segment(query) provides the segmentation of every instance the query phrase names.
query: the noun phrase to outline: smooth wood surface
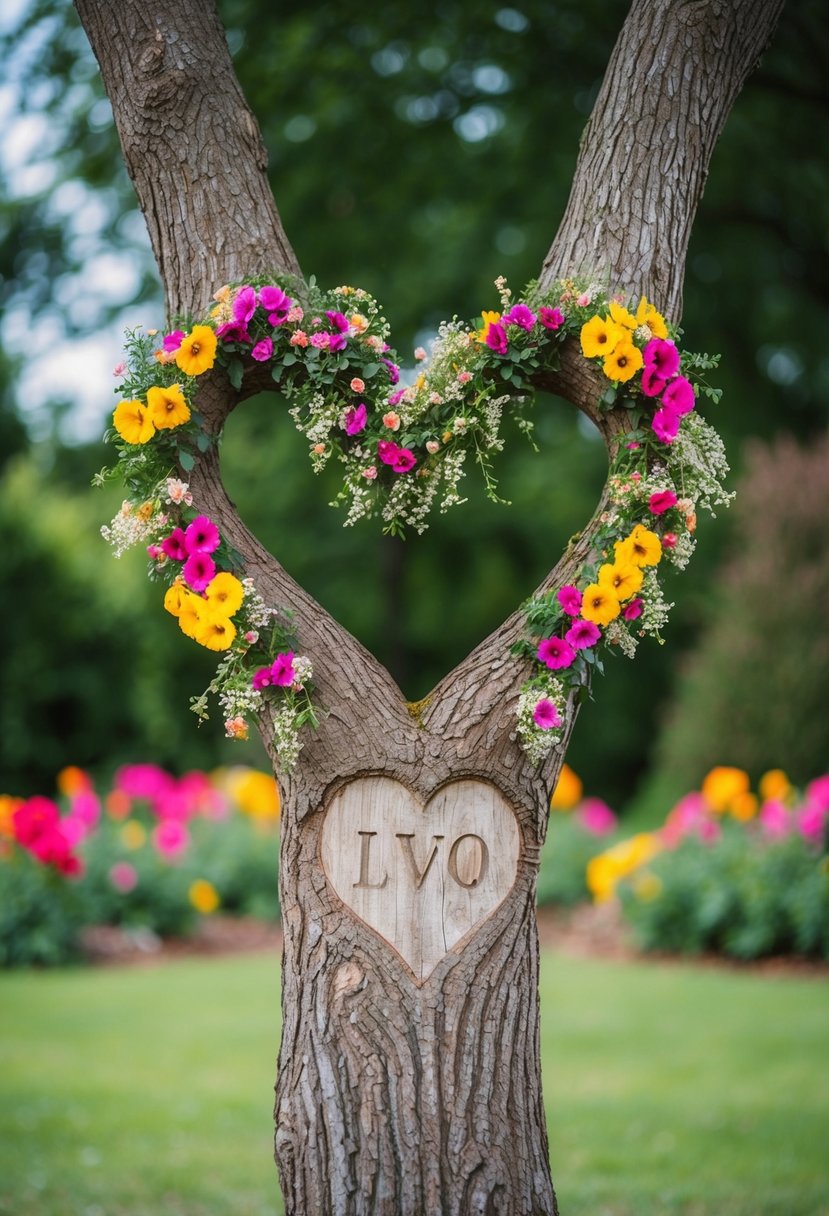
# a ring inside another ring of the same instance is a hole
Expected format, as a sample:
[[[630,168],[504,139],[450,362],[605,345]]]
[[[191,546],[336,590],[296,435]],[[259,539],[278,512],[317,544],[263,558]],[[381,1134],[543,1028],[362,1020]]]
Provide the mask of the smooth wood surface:
[[[489,783],[467,779],[448,784],[424,805],[404,784],[387,778],[373,777],[352,781],[337,793],[326,813],[321,835],[321,862],[328,879],[341,901],[401,956],[419,982],[424,982],[447,952],[457,948],[498,908],[514,884],[520,849],[520,833],[515,814],[499,791]]]

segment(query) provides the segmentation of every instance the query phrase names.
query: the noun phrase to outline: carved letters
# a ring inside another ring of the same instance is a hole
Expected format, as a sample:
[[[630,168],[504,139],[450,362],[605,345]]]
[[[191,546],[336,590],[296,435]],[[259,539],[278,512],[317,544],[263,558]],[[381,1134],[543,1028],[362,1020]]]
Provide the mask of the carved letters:
[[[326,876],[341,900],[401,955],[421,983],[426,979],[438,962],[496,910],[514,883],[520,848],[520,832],[514,813],[495,787],[480,781],[461,780],[444,787],[424,807],[408,789],[396,781],[380,777],[359,779],[342,788],[329,805],[321,832],[321,859]]]

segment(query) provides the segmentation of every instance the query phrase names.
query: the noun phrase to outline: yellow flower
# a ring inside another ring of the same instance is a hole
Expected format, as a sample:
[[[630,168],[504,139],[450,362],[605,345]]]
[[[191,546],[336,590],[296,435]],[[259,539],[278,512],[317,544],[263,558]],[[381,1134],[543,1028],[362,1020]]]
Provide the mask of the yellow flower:
[[[490,326],[499,322],[501,314],[495,311],[482,311],[483,327],[477,331],[476,338],[479,343],[485,344],[489,332]]]
[[[217,340],[214,330],[207,325],[196,325],[182,341],[175,355],[175,363],[181,371],[190,376],[197,376],[213,367],[215,359]]]
[[[658,564],[662,556],[662,547],[658,535],[638,523],[624,541],[616,542],[614,548],[616,565],[624,565],[649,566]]]
[[[59,792],[65,796],[71,798],[77,794],[92,789],[92,782],[88,774],[78,766],[70,765],[59,770],[56,779],[56,785]]]
[[[663,884],[661,879],[650,871],[646,871],[635,879],[633,884],[633,888],[635,896],[640,902],[651,902],[660,896],[663,888]]]
[[[0,795],[0,837],[4,837],[8,839],[13,839],[14,835],[12,817],[14,813],[23,803],[23,799],[8,795]]]
[[[717,766],[709,772],[702,783],[701,792],[711,810],[718,813],[727,813],[736,799],[750,791],[750,784],[748,773],[735,767]]]
[[[119,833],[122,844],[130,851],[134,851],[142,847],[146,840],[147,834],[145,827],[137,820],[133,819],[129,819],[122,826]]]
[[[609,308],[611,317],[617,324],[632,331],[636,329],[639,323],[634,315],[620,303],[614,301],[610,302]]]
[[[580,338],[582,351],[586,358],[600,357],[604,358],[610,353],[624,336],[624,330],[609,318],[603,318],[596,315],[582,326]]]
[[[644,576],[641,568],[631,563],[626,564],[605,564],[600,567],[598,575],[598,584],[602,587],[611,588],[621,604],[633,596],[641,589]]]
[[[238,578],[228,572],[221,572],[214,577],[205,589],[205,598],[208,605],[214,610],[224,616],[230,618],[238,611],[242,604],[244,597],[244,587]]]
[[[202,915],[208,915],[216,911],[220,904],[220,897],[213,884],[204,879],[199,879],[190,884],[188,891],[188,897],[192,906]]]
[[[149,389],[147,395],[147,404],[152,422],[157,429],[171,429],[190,420],[190,410],[184,398],[181,386],[177,384],[166,388],[154,386]]]
[[[640,833],[624,841],[620,842],[588,862],[586,873],[587,885],[597,903],[606,901],[612,897],[617,883],[640,867],[662,850],[660,839],[653,833]]]
[[[636,327],[647,325],[653,337],[664,339],[668,339],[668,331],[664,318],[643,295],[640,300],[636,314]]]
[[[749,791],[744,791],[734,797],[729,808],[732,816],[741,822],[745,822],[753,818],[757,812],[759,804],[757,796]]]
[[[582,781],[568,765],[564,763],[558,781],[551,797],[550,804],[551,808],[562,811],[569,811],[581,801],[583,790]]]
[[[199,596],[184,588],[184,593],[180,602],[178,616],[179,627],[186,636],[195,639],[207,606],[205,601]]]
[[[642,353],[632,342],[628,336],[624,336],[604,359],[603,370],[606,377],[615,382],[627,382],[643,365],[643,358]]]
[[[278,820],[280,813],[280,798],[276,782],[270,774],[252,769],[242,769],[236,776],[232,786],[232,794],[241,811],[252,818],[262,820]]]
[[[760,779],[758,789],[763,801],[773,800],[786,803],[792,798],[793,788],[785,772],[779,768],[767,772]]]
[[[200,645],[215,651],[224,651],[230,648],[236,636],[236,627],[229,618],[208,609],[200,612],[192,636]]]
[[[116,408],[113,415],[113,424],[117,432],[125,442],[132,444],[144,444],[153,436],[156,428],[147,407],[141,402],[137,400],[128,400],[120,403]]]
[[[618,616],[621,610],[619,600],[613,588],[606,585],[594,584],[587,587],[583,593],[581,613],[581,617],[603,627],[608,624]]]
[[[180,617],[183,606],[188,596],[192,594],[185,586],[181,579],[177,578],[167,591],[164,598],[164,607],[169,613],[175,617]]]

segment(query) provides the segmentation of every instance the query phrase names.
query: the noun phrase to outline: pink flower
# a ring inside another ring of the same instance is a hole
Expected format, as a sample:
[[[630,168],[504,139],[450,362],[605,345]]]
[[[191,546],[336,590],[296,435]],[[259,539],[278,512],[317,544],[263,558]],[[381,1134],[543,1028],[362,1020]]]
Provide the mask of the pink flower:
[[[121,767],[115,774],[114,786],[116,790],[130,798],[152,801],[162,796],[174,783],[174,779],[156,764],[135,764]]]
[[[538,315],[542,325],[546,328],[556,332],[564,323],[565,317],[559,308],[540,307]]]
[[[392,385],[396,385],[399,381],[399,367],[391,361],[385,358],[381,358],[380,362],[386,366],[390,381]]]
[[[184,332],[180,330],[176,330],[164,336],[162,343],[163,350],[168,353],[174,353],[178,351],[185,336]]]
[[[645,367],[642,373],[641,386],[644,395],[650,397],[657,397],[663,392],[667,385],[668,381],[659,374],[658,370],[652,367]]]
[[[565,639],[574,650],[592,647],[601,639],[601,631],[595,623],[583,619],[579,619],[574,621],[565,635]]]
[[[114,366],[113,373],[112,373],[114,377],[118,378],[122,377],[125,373],[127,369],[125,363],[120,362]]]
[[[416,361],[424,361],[427,357],[427,352],[422,346],[418,346],[414,351],[414,357]]]
[[[681,419],[679,414],[666,406],[656,411],[651,422],[652,429],[660,441],[671,444],[678,433]]]
[[[25,848],[30,848],[41,837],[58,828],[60,813],[58,806],[50,800],[36,794],[12,813],[12,828],[15,840]]]
[[[345,349],[347,345],[347,334],[338,332],[329,335],[328,347],[330,351],[337,352]]]
[[[230,321],[219,326],[216,331],[217,338],[223,341],[243,343],[251,343],[252,339],[245,325],[234,321]]]
[[[693,388],[690,382],[683,376],[678,376],[668,384],[661,397],[662,407],[668,409],[681,416],[693,410],[695,406],[695,397]]]
[[[533,711],[533,720],[538,727],[543,730],[547,730],[560,727],[562,724],[558,709],[554,703],[547,698],[542,698],[536,704]]]
[[[286,320],[291,323],[296,323],[302,321],[304,314],[304,310],[297,304],[293,304],[287,315]]]
[[[815,803],[822,809],[829,812],[829,774],[817,778],[810,783],[806,788],[806,795],[808,802]]]
[[[389,440],[379,440],[377,448],[379,458],[384,464],[393,465],[398,458],[401,450],[396,444]]]
[[[259,631],[254,629],[248,629],[243,635],[244,641],[250,645],[255,644],[259,639]]]
[[[345,430],[347,435],[352,436],[357,434],[363,430],[367,424],[367,411],[365,403],[360,403],[357,407],[349,408],[345,414]]]
[[[588,307],[591,302],[591,296],[589,292],[585,292],[577,297],[576,303],[578,307]]]
[[[623,619],[629,622],[636,620],[642,613],[644,604],[642,598],[636,597],[628,602],[624,607],[622,611]]]
[[[562,638],[554,636],[541,641],[538,647],[537,654],[538,660],[553,670],[565,668],[571,665],[575,658],[575,652],[570,644]]]
[[[294,652],[279,653],[270,668],[271,684],[284,687],[292,685],[296,679],[296,673],[293,664]]]
[[[661,515],[674,506],[675,506],[678,500],[676,495],[673,491],[667,490],[654,492],[650,497],[648,501],[649,510],[655,515]]]
[[[366,467],[362,472],[362,476],[369,481],[376,479],[377,475],[377,469],[374,465]]]
[[[182,571],[184,579],[192,590],[199,592],[204,591],[216,574],[216,567],[214,561],[206,552],[195,552],[190,555],[184,564]]]
[[[758,819],[762,827],[764,834],[770,838],[777,839],[782,838],[790,834],[793,826],[792,816],[785,805],[780,801],[772,799],[765,802],[759,812]]]
[[[137,886],[139,879],[137,869],[127,861],[120,861],[112,865],[108,872],[109,881],[114,888],[123,894],[128,893]]]
[[[195,518],[188,526],[184,534],[184,543],[187,554],[203,553],[208,554],[213,552],[220,546],[220,536],[217,526],[206,516],[202,515]]]
[[[650,369],[665,380],[669,380],[679,372],[680,358],[676,345],[671,340],[652,338],[643,349],[643,359],[645,368]]]
[[[172,818],[167,818],[158,823],[152,833],[152,841],[159,855],[168,862],[175,862],[186,852],[190,840],[187,828],[181,820]]]
[[[269,666],[260,668],[255,672],[251,680],[251,684],[254,689],[259,691],[271,685],[272,681],[271,676],[271,669]]]
[[[296,330],[289,340],[289,345],[296,347],[307,347],[308,343],[308,339],[307,334],[300,330]]]
[[[167,558],[161,546],[157,544],[151,544],[146,547],[147,556],[152,560],[157,561]]]
[[[273,341],[269,336],[257,342],[251,351],[251,356],[255,361],[264,362],[271,358],[273,351]]]
[[[662,538],[662,544],[664,549],[672,549],[676,547],[678,539],[677,535],[672,532],[666,532]]]
[[[472,373],[463,369],[462,371],[458,372],[457,377],[458,382],[463,384],[469,382],[472,378]]]
[[[577,616],[580,614],[582,605],[582,594],[575,585],[565,585],[557,593],[557,599],[564,612],[571,616]]]
[[[262,307],[269,313],[268,320],[269,324],[274,327],[279,325],[285,320],[292,308],[293,302],[279,286],[263,286],[259,292],[259,301]]]
[[[246,328],[248,321],[252,318],[257,305],[256,292],[252,286],[246,285],[241,288],[233,301],[232,310],[233,319],[239,329]]]
[[[350,382],[350,388],[356,393],[363,393],[365,389],[365,383],[360,377],[354,377]]]
[[[318,349],[329,349],[331,337],[328,333],[322,332],[317,332],[311,335],[310,341],[311,345]]]
[[[511,308],[502,318],[503,325],[515,325],[529,332],[532,330],[536,323],[536,315],[530,310],[528,306],[522,303],[516,303]]]
[[[341,312],[333,311],[326,311],[326,315],[335,330],[341,333],[347,333],[349,329],[349,323],[347,318]]]
[[[397,473],[406,473],[415,467],[417,461],[412,451],[404,448],[398,450],[397,458],[392,465],[393,471]]]
[[[425,445],[428,453],[433,455],[437,453],[440,449],[440,445],[439,441],[435,440],[428,440]]]
[[[813,844],[818,845],[822,843],[825,831],[827,816],[827,810],[816,803],[808,803],[797,812],[797,828],[801,835]]]
[[[161,541],[161,548],[168,558],[180,562],[184,561],[188,555],[188,551],[185,542],[185,532],[180,528],[176,528],[169,536]]]
[[[189,506],[192,502],[192,494],[190,493],[188,484],[179,479],[169,478],[166,483],[167,495],[169,501],[176,504],[184,502]]]
[[[488,327],[486,337],[486,345],[496,353],[503,355],[508,351],[508,341],[505,329],[498,322],[492,322]]]
[[[404,388],[397,391],[387,399],[387,404],[391,406],[395,406],[399,404],[401,400],[403,400],[406,390],[405,388]]]
[[[613,832],[617,825],[617,818],[614,812],[601,798],[588,798],[583,800],[579,807],[577,814],[578,821],[584,829],[592,835],[601,836],[607,835]]]

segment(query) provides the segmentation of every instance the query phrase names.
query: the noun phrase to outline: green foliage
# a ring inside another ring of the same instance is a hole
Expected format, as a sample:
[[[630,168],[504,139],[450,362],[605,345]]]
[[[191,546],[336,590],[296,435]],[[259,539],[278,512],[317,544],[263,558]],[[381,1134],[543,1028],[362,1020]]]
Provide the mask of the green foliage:
[[[690,837],[650,861],[645,882],[640,871],[619,888],[624,914],[642,948],[679,953],[710,951],[745,960],[771,955],[795,954],[829,959],[829,869],[824,858],[798,834],[776,842],[750,838],[741,826],[726,825],[722,838],[713,844]]]
[[[86,918],[85,902],[77,881],[66,879],[53,869],[42,865],[26,852],[16,849],[7,857],[0,856],[0,968],[22,966],[57,966],[79,958],[78,934]]]
[[[561,814],[552,812],[547,837],[542,853],[537,883],[537,901],[538,905],[553,904],[568,906],[588,900],[590,896],[586,882],[586,867],[590,859],[607,846],[608,842],[587,831],[581,824],[576,814]]]

